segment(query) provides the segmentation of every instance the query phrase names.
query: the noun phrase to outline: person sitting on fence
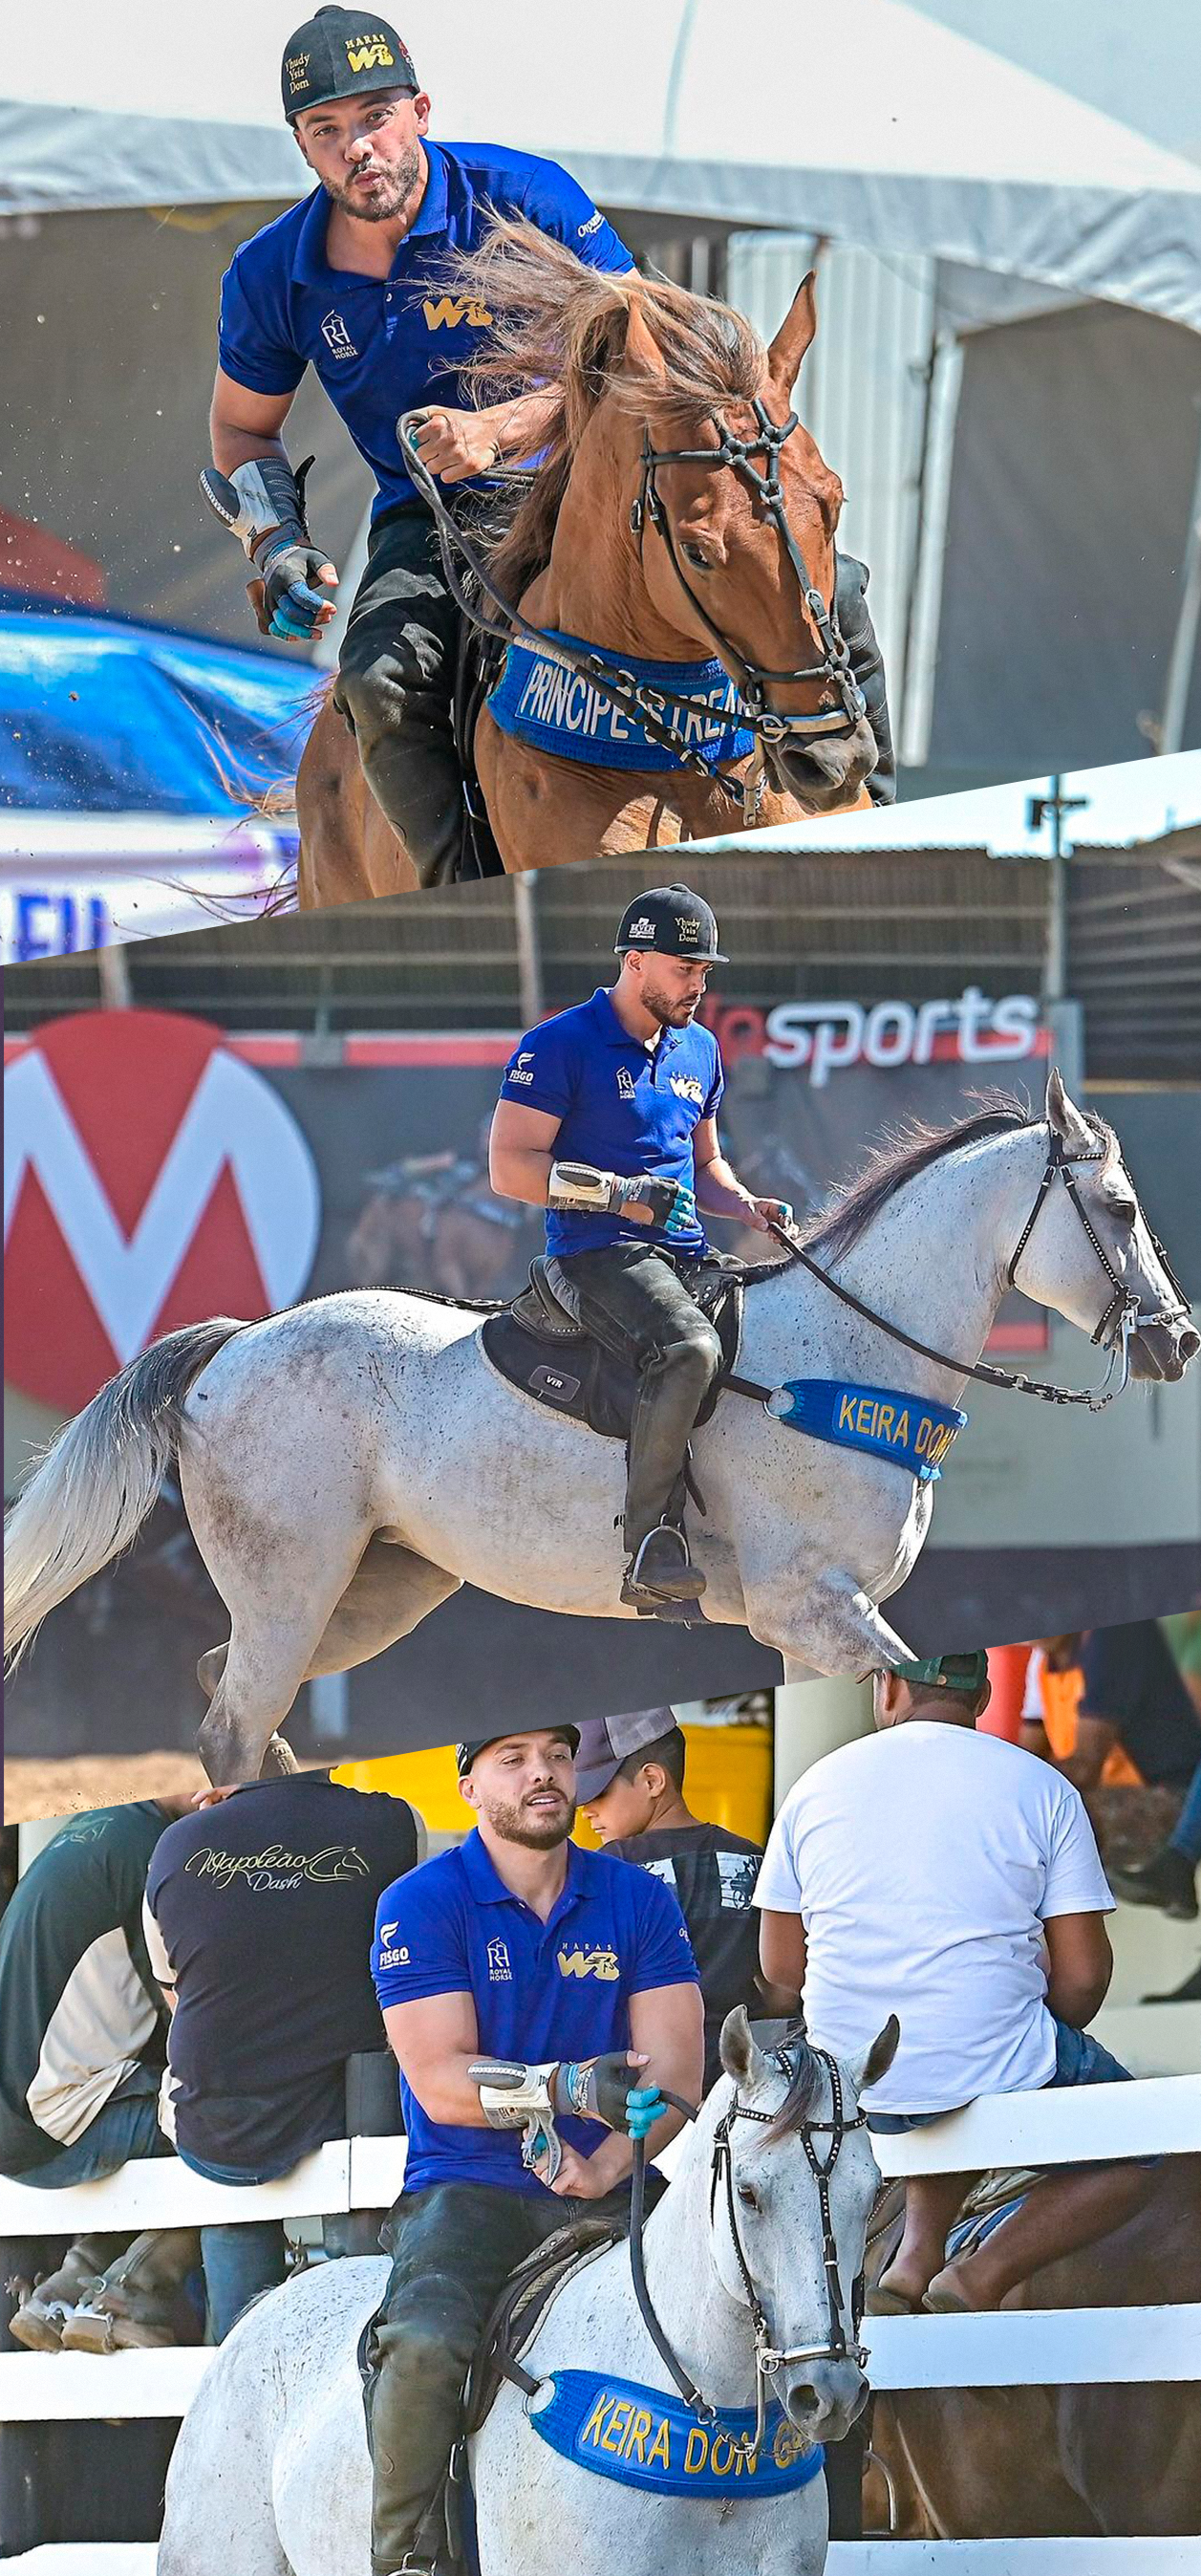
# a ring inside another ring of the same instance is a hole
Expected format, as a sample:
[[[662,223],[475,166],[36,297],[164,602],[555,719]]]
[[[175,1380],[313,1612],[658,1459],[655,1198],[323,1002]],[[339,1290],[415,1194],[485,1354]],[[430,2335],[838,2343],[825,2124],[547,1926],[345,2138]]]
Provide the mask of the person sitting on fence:
[[[189,1805],[179,1797],[134,1802],[83,1813],[66,1821],[19,1878],[0,1925],[0,2175],[49,2192],[110,2175],[130,2160],[171,2152],[158,2120],[158,2095],[165,2054],[166,2014],[150,1969],[140,1912],[148,1865],[162,1836]],[[119,2342],[139,2346],[167,2344],[200,2331],[181,2292],[200,2255],[194,2231],[91,2233],[77,2238],[50,2274],[34,2284],[22,2274],[34,2240],[23,2240],[14,2256],[16,2306],[10,2332],[29,2349],[52,2350],[75,2344],[77,2313],[110,2265],[119,2264],[128,2289]]]
[[[1086,2029],[1107,1991],[1113,1963],[1103,1918],[1114,1906],[1081,1796],[1054,1768],[975,1726],[989,1699],[986,1655],[982,1652],[909,1662],[874,1677],[875,1735],[845,1744],[813,1765],[794,1785],[773,1825],[755,1898],[762,1911],[761,1956],[765,1976],[801,1990],[810,2039],[844,2057],[869,2044],[884,2008],[897,2010],[902,2038],[889,2071],[872,2090],[868,2126],[881,2133],[907,2132],[986,2094],[1125,2080],[1128,2072]],[[974,2176],[930,2173],[908,2181],[904,2237],[881,2281],[878,2304],[911,2309],[990,2309],[1041,2266],[1121,2226],[1148,2198],[1155,2179],[1144,2164],[1095,2162],[1059,2170],[1038,2183],[975,2252],[947,2261],[947,2236]]]
[[[178,2153],[191,2170],[220,2183],[254,2185],[285,2175],[312,2149],[346,2134],[346,2061],[384,2045],[370,1972],[370,1949],[379,1892],[413,1868],[419,1857],[418,1820],[405,1800],[336,1785],[322,1770],[268,1779],[208,1793],[155,1847],[147,1884],[144,1916],[150,1961],[172,2011],[163,2115],[172,2121]],[[284,2278],[288,2250],[281,2220],[202,2227],[201,2245],[213,2338],[221,2341],[252,2298]],[[374,2233],[358,2219],[325,2222],[328,2252],[374,2251]]]
[[[436,2506],[457,2429],[460,2389],[491,2308],[512,2269],[550,2236],[581,2215],[627,2225],[634,2138],[654,2134],[653,2155],[683,2122],[663,2093],[697,2103],[702,2077],[702,2004],[685,1922],[670,1889],[627,1864],[574,1846],[576,1727],[552,1724],[458,1745],[460,1790],[477,1823],[461,1847],[439,1855],[382,1898],[373,1959],[377,1990],[399,2075],[409,2145],[404,2189],[386,2228],[393,2271],[365,2341],[365,2403],[374,2473],[371,2576],[431,2576],[439,2557]]]
[[[791,1997],[766,1995],[759,1974],[757,1917],[752,1902],[763,1847],[725,1826],[702,1821],[690,1810],[684,1795],[686,1743],[669,1706],[582,1722],[575,1774],[579,1806],[609,1854],[649,1871],[673,1890],[683,1912],[701,1984],[705,2021],[705,2090],[720,2076],[720,2031],[728,2012],[741,2002],[752,2017],[784,2012]]]

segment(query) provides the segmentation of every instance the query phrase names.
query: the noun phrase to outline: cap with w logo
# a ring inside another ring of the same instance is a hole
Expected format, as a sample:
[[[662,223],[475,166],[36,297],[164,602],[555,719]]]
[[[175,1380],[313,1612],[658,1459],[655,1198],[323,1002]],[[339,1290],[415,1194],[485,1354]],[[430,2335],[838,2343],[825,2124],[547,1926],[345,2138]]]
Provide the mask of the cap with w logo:
[[[359,94],[393,88],[417,92],[419,85],[409,51],[386,21],[363,10],[326,5],[294,32],[284,51],[281,78],[284,113],[290,120],[310,107]]]

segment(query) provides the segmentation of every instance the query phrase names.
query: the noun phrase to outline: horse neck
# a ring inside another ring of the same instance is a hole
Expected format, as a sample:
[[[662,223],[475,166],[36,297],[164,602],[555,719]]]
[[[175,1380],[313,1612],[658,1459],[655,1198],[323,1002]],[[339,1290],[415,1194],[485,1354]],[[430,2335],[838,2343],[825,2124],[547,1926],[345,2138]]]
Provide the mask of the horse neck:
[[[711,2255],[710,2193],[713,2134],[719,2110],[724,2107],[729,2089],[724,2082],[715,2087],[685,2141],[669,2190],[647,2223],[645,2245],[647,2287],[659,2322],[680,2362],[714,2402],[723,2405],[745,2405],[754,2386],[754,2336],[748,2310],[726,2292]]]
[[[828,1255],[819,1243],[814,1256],[833,1277],[891,1322],[933,1346],[973,1363],[985,1346],[1007,1284],[1006,1270],[1033,1203],[1047,1154],[1044,1125],[1004,1130],[947,1153],[897,1190],[846,1254]],[[885,1353],[915,1393],[937,1393],[962,1375],[904,1350],[844,1310],[837,1322],[831,1314],[828,1329],[851,1332],[859,1365],[887,1365]],[[797,1303],[823,1297],[800,1265],[793,1265],[755,1292],[749,1312],[760,1307],[773,1344],[790,1329],[795,1354]],[[858,1359],[858,1344],[869,1337],[875,1344],[869,1364]]]
[[[602,403],[587,425],[574,455],[569,481],[559,510],[549,564],[522,605],[536,623],[574,635],[603,648],[661,662],[687,662],[705,658],[705,648],[659,615],[646,589],[638,545],[629,525],[627,494],[633,489],[635,426]]]

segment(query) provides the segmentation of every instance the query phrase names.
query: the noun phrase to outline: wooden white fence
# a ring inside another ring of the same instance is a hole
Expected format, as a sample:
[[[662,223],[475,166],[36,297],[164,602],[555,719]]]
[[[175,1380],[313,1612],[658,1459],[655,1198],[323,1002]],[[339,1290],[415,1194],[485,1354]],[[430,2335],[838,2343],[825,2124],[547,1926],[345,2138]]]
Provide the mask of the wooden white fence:
[[[873,2318],[864,2323],[873,2385],[885,2390],[1201,2380],[1201,2302],[1158,2307]],[[51,2193],[0,2181],[0,2235],[13,2236],[331,2214],[389,2205],[402,2185],[404,2140],[361,2138],[326,2145],[279,2182],[243,2189],[210,2184],[169,2158],[132,2163],[108,2180]],[[1119,2086],[988,2098],[909,2136],[874,2140],[878,2161],[887,2175],[976,2169],[1146,2154],[1201,2154],[1201,2074],[1142,2080]],[[203,2348],[112,2354],[0,2354],[0,2422],[175,2417],[183,2414],[214,2354]],[[1201,2576],[1201,2533],[1189,2538],[842,2543],[830,2551],[830,2576],[1078,2576]],[[41,2547],[5,2563],[32,2576],[153,2576],[154,2547]]]

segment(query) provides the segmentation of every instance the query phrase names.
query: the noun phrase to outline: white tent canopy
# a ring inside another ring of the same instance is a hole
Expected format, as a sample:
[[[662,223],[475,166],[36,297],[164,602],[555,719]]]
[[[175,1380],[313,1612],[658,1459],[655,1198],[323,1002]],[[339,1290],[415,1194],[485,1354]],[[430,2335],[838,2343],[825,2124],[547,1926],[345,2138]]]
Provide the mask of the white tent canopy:
[[[559,0],[512,0],[502,15],[483,0],[388,0],[434,100],[434,131],[452,138],[500,140],[563,160],[599,200],[631,210],[804,232],[892,255],[917,252],[1136,307],[1201,329],[1201,169],[897,0],[800,0],[747,18],[720,0],[608,0],[595,12],[565,12]],[[0,103],[0,209],[17,215],[121,207],[269,201],[298,194],[305,177],[280,113],[277,64],[304,0],[58,0],[53,13],[18,12],[6,32]]]

